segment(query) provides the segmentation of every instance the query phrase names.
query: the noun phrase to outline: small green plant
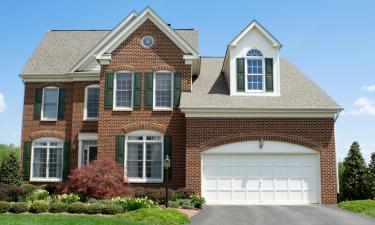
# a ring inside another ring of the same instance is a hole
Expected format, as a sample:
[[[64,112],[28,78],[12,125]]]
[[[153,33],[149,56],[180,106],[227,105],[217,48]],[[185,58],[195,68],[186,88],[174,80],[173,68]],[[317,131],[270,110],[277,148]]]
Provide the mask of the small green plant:
[[[102,213],[103,210],[106,206],[102,204],[96,203],[92,203],[94,204],[87,204],[85,211],[85,214],[97,214]]]
[[[55,202],[50,204],[49,212],[54,213],[59,213],[66,212],[68,207],[69,206],[65,203],[59,202]]]
[[[190,199],[177,199],[173,201],[169,201],[169,206],[172,208],[180,208],[189,209],[193,209],[195,208]]]
[[[68,206],[67,211],[70,213],[77,214],[81,213],[85,213],[86,208],[86,204],[81,202],[77,202],[73,203],[69,205]]]
[[[112,215],[124,212],[122,207],[118,205],[114,204],[106,204],[108,205],[102,205],[105,207],[103,207],[101,212],[103,213],[101,214],[105,214]]]
[[[118,197],[118,198],[111,199],[113,203],[122,207],[123,209],[123,211],[131,211],[136,210],[142,208],[151,208],[156,206],[155,202],[150,199],[149,199],[146,197],[142,198],[138,198],[130,197],[122,198]]]
[[[24,202],[16,202],[11,204],[11,209],[10,207],[9,212],[16,213],[20,213],[27,212],[29,209],[28,203]]]
[[[28,200],[32,202],[40,200],[47,200],[49,198],[49,194],[48,191],[47,191],[43,189],[38,189],[36,190],[29,195]]]
[[[49,208],[49,206],[47,202],[42,200],[38,200],[31,203],[29,210],[30,213],[40,213],[47,212]]]
[[[202,209],[203,205],[204,207],[205,202],[205,198],[199,195],[196,195],[194,194],[190,196],[191,204],[192,202],[193,207],[200,209]]]
[[[80,197],[76,194],[64,194],[62,195],[58,195],[57,197],[57,201],[68,204],[71,204],[79,201]]]
[[[11,203],[3,201],[0,201],[0,213],[4,213],[8,211],[11,207]]]
[[[25,188],[28,192],[30,194],[37,189],[36,188],[34,185],[30,184],[22,184],[21,187]]]

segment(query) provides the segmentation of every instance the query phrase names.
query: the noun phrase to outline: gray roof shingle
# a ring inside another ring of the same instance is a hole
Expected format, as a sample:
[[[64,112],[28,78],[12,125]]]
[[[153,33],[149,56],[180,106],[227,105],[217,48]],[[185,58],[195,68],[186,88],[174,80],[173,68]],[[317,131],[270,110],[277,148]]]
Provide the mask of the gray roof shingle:
[[[181,108],[198,107],[207,108],[211,107],[230,108],[241,107],[239,108],[258,109],[327,109],[339,110],[341,107],[325,93],[311,80],[285,59],[280,59],[281,81],[280,88],[281,92],[281,96],[230,96],[228,87],[224,77],[221,73],[223,58],[214,58],[202,57],[201,62],[201,72],[197,79],[193,84],[192,88],[192,92],[183,92],[181,98]]]
[[[51,75],[68,73],[78,62],[110,32],[110,30],[80,30],[66,31],[59,30],[55,31],[48,31],[39,45],[21,72],[22,75],[41,74],[47,74]],[[175,31],[195,49],[198,50],[198,31],[191,29],[176,29]]]

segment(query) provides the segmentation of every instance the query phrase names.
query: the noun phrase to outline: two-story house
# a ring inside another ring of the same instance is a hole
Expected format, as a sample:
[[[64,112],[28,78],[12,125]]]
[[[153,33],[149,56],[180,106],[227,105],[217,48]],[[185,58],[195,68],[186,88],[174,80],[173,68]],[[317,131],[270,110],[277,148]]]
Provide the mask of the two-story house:
[[[210,204],[243,204],[336,203],[336,170],[334,124],[341,107],[328,96],[315,84],[288,61],[280,57],[281,43],[256,21],[252,22],[229,43],[224,57],[205,57],[200,55],[198,49],[198,31],[193,29],[173,29],[148,7],[140,13],[132,12],[112,30],[53,30],[48,32],[20,74],[25,86],[22,139],[24,179],[32,183],[63,182],[74,168],[80,168],[95,159],[112,159],[124,168],[126,181],[135,186],[152,187],[163,187],[163,179],[169,179],[171,188],[189,187],[202,194]],[[164,176],[163,162],[166,155],[170,156],[172,164],[169,178]]]

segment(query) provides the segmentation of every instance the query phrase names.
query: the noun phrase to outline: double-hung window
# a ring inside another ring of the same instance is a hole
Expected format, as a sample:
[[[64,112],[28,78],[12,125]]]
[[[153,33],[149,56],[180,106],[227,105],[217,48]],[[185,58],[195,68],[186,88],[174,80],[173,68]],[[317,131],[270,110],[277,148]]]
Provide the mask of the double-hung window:
[[[154,76],[154,108],[157,109],[172,109],[173,95],[173,84],[172,86],[173,80],[173,76],[171,72],[156,72]]]
[[[60,88],[54,87],[47,87],[43,89],[42,116],[42,120],[57,120],[58,112],[59,89]]]
[[[114,109],[120,109],[118,110],[125,109],[130,109],[132,108],[133,92],[133,73],[129,72],[117,72],[115,75],[114,84],[115,88],[114,95],[114,103],[115,101]]]
[[[99,103],[99,85],[95,84],[94,85],[90,85],[85,88],[85,99],[84,118],[86,120],[96,120],[98,119]]]
[[[247,53],[246,62],[247,66],[246,67],[246,90],[252,92],[260,92],[264,91],[265,87],[264,82],[265,84],[264,67],[264,60],[262,52],[256,49],[252,49]]]
[[[129,181],[134,182],[162,182],[163,178],[163,135],[157,132],[147,131],[145,132],[141,131],[137,131],[131,133],[126,136],[126,155],[125,153],[126,161],[126,175]]]
[[[32,147],[32,167],[31,180],[50,181],[59,181],[62,179],[63,161],[63,142],[60,140],[52,138],[42,138],[34,141]]]

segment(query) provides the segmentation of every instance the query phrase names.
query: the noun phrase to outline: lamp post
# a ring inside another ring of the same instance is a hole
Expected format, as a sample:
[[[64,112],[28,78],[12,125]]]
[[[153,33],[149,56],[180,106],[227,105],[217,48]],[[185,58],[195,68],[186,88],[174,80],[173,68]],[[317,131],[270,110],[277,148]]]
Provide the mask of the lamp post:
[[[168,208],[168,179],[169,175],[168,177],[169,169],[171,164],[171,160],[170,160],[168,155],[166,155],[164,161],[164,168],[166,173],[165,174],[165,194],[166,192],[165,199],[165,207]]]

